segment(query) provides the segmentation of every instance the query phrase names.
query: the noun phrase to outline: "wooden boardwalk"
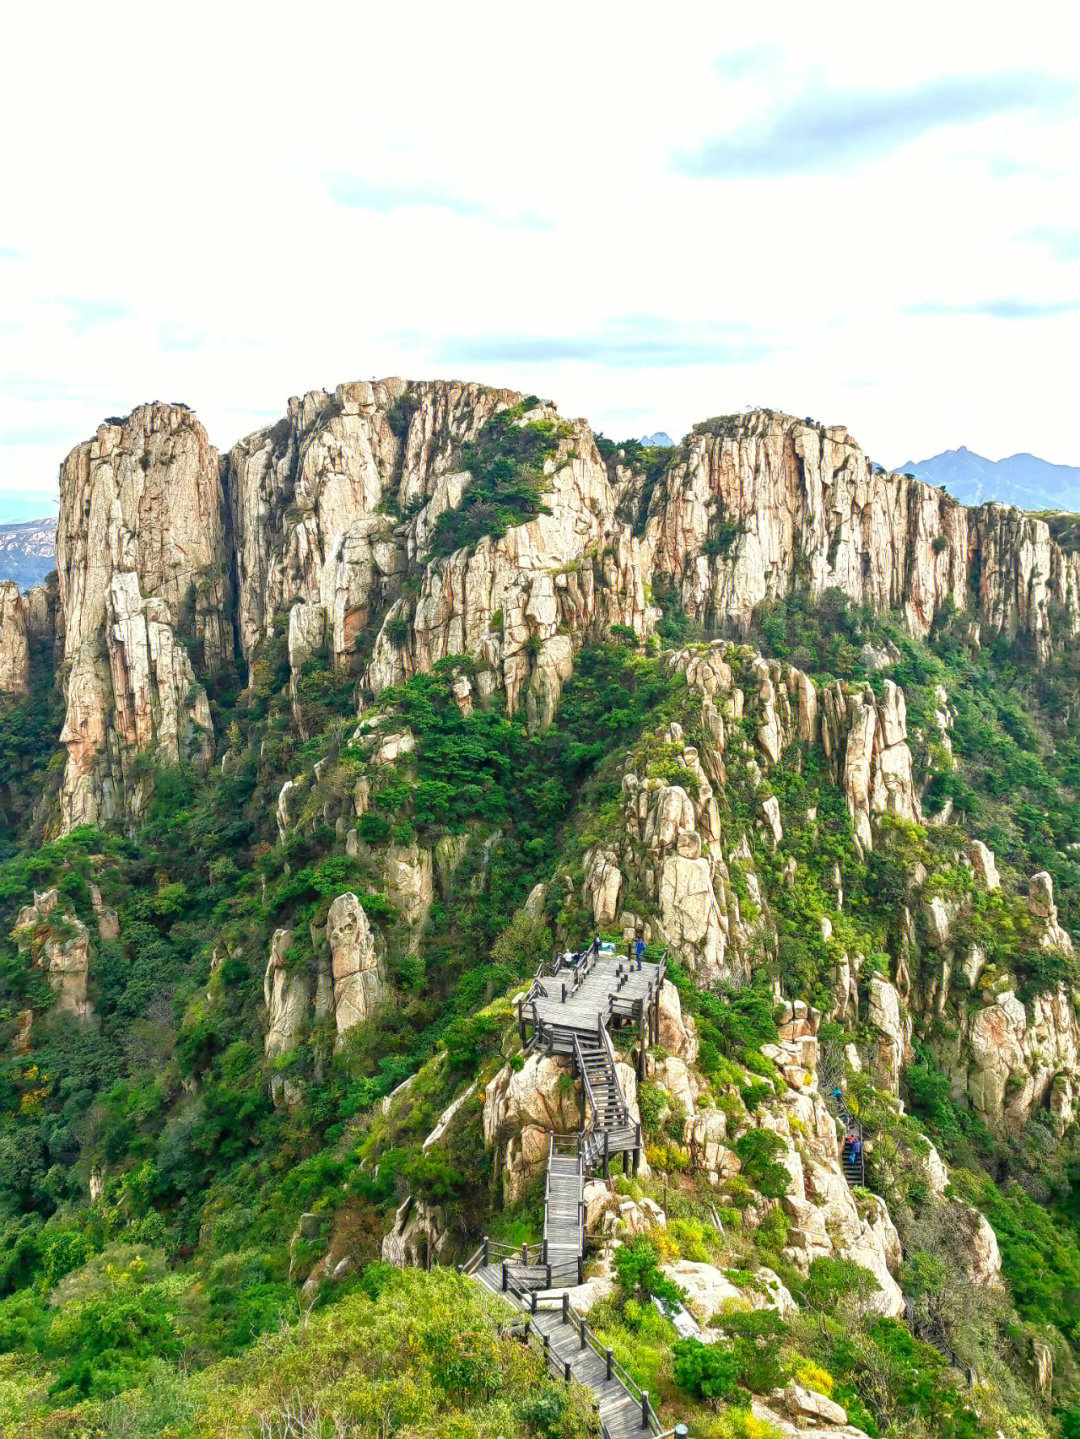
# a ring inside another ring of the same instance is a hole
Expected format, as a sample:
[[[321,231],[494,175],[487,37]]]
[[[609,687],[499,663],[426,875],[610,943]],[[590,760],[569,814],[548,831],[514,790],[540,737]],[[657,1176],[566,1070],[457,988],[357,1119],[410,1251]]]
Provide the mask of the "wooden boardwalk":
[[[583,1318],[572,1309],[567,1290],[582,1281],[584,1248],[584,1180],[598,1166],[608,1178],[610,1157],[622,1153],[625,1168],[632,1154],[635,1171],[641,1148],[641,1126],[632,1117],[619,1081],[609,1027],[639,1026],[639,1057],[658,1034],[660,989],[664,981],[665,963],[648,963],[596,946],[542,965],[517,1010],[522,1045],[571,1058],[584,1090],[587,1128],[579,1135],[550,1135],[542,1245],[515,1250],[487,1239],[462,1269],[528,1315],[526,1332],[541,1344],[550,1369],[564,1379],[585,1384],[594,1395],[606,1439],[660,1432],[660,1424],[648,1398],[589,1331]]]
[[[527,1043],[527,1027],[532,1026],[532,1041],[550,1052],[571,1054],[573,1034],[596,1034],[615,1023],[650,1021],[649,1039],[655,1038],[654,1016],[666,965],[640,961],[604,948],[564,956],[540,970],[518,1008],[523,1043]]]
[[[561,1380],[583,1384],[593,1395],[605,1439],[625,1439],[660,1433],[660,1421],[653,1409],[647,1391],[643,1392],[615,1359],[611,1351],[601,1346],[582,1318],[569,1303],[567,1294],[542,1300],[516,1286],[501,1262],[473,1268],[463,1266],[475,1279],[525,1315],[525,1330],[541,1348],[550,1372]]]

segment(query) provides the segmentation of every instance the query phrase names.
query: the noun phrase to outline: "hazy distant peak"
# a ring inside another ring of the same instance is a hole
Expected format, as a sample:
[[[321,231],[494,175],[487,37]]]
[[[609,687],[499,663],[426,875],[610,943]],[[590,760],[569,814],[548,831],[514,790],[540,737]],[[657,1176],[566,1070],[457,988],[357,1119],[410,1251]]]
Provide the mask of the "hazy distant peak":
[[[641,437],[640,443],[644,446],[649,447],[669,447],[673,446],[674,442],[666,432],[655,432],[655,433]]]
[[[56,517],[45,517],[40,519],[0,525],[0,580],[14,580],[22,590],[42,582],[55,567],[55,543]]]
[[[955,498],[968,505],[977,505],[991,501],[1006,503],[1028,510],[1060,509],[1070,511],[1080,511],[1080,466],[1052,464],[1025,451],[994,462],[962,445],[919,462],[907,461],[899,469],[931,484],[944,486]]]

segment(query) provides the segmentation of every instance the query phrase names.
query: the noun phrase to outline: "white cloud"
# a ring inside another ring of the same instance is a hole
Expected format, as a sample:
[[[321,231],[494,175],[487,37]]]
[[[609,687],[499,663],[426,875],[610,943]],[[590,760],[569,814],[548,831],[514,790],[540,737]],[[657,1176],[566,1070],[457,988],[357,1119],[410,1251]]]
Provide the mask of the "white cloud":
[[[373,374],[455,374],[538,391],[613,434],[685,429],[696,419],[755,402],[844,423],[886,463],[963,442],[994,456],[1023,448],[1075,464],[1073,351],[1080,278],[1077,105],[1069,99],[1071,8],[1032,6],[1009,22],[972,26],[968,7],[908,6],[902,21],[864,6],[691,6],[383,7],[332,4],[277,19],[265,6],[192,4],[180,14],[141,6],[22,8],[0,59],[5,204],[0,215],[0,493],[51,494],[60,457],[103,418],[155,397],[192,403],[221,447],[281,412],[289,393]],[[686,166],[686,155],[721,157],[711,166]],[[860,143],[847,143],[843,127],[864,124]]]

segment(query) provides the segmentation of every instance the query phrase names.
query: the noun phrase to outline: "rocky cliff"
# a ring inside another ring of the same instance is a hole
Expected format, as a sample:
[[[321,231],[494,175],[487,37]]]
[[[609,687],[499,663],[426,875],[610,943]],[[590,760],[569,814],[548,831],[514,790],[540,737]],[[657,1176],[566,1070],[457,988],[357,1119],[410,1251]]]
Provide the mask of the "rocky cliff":
[[[289,401],[285,417],[218,456],[195,417],[182,406],[145,405],[74,450],[62,466],[57,551],[64,627],[68,762],[61,795],[64,825],[138,811],[142,799],[133,757],[150,750],[207,764],[214,742],[203,686],[206,675],[231,664],[234,639],[247,660],[287,610],[295,657],[325,652],[337,670],[359,675],[372,694],[458,653],[480,660],[479,698],[501,690],[511,711],[524,702],[539,725],[548,723],[584,638],[613,623],[647,636],[661,617],[660,578],[689,614],[719,628],[744,629],[756,604],[801,586],[817,593],[834,585],[859,604],[901,611],[912,631],[924,634],[943,607],[971,608],[986,632],[1026,635],[1039,652],[1080,625],[1080,556],[1062,553],[1044,522],[996,504],[971,512],[930,486],[874,468],[846,431],[762,411],[703,423],[676,448],[664,473],[653,476],[598,441],[584,421],[562,424],[551,407],[510,392],[461,383],[387,381],[344,385]],[[463,455],[496,413],[515,407],[517,424],[561,423],[558,444],[545,461],[541,513],[452,554],[430,553],[438,516],[471,503]],[[18,622],[11,621],[4,682],[19,683]]]
[[[186,407],[156,404],[139,407],[123,422],[108,422],[67,457],[61,471],[61,506],[57,532],[57,562],[65,631],[64,674],[67,714],[61,740],[68,751],[61,796],[64,827],[138,813],[146,797],[134,763],[138,755],[155,750],[164,760],[192,759],[205,767],[214,747],[206,693],[198,677],[232,662],[231,561],[218,456],[201,425]]]
[[[651,1045],[635,1024],[611,1024],[621,1088],[643,1133],[642,1165],[609,1185],[591,1175],[581,1197],[597,1260],[574,1303],[606,1299],[597,1326],[642,1337],[665,1278],[683,1291],[682,1329],[739,1360],[761,1419],[833,1433],[941,1432],[1053,1439],[1052,1411],[1080,1395],[1070,1298],[1080,1266],[1069,1215],[1080,1068],[1076,886],[1080,881],[1077,565],[1037,519],[997,506],[969,512],[933,489],[873,468],[844,431],[762,412],[702,424],[666,455],[613,445],[534,397],[469,385],[383,380],[290,400],[285,417],[220,454],[184,406],[149,405],[103,427],[64,462],[58,585],[24,594],[0,585],[0,757],[19,835],[0,852],[4,982],[0,1019],[12,1102],[0,1125],[0,1200],[52,1233],[89,1197],[109,1222],[85,1231],[151,1244],[197,1245],[200,1314],[222,1335],[234,1321],[218,1309],[256,1284],[268,1323],[380,1254],[397,1264],[455,1263],[484,1235],[534,1237],[550,1134],[581,1130],[583,1088],[567,1061],[522,1047],[515,1002],[539,961],[598,932],[669,956]],[[47,680],[50,648],[64,692],[63,755]],[[667,1405],[678,1388],[665,1326],[659,1372]],[[858,1123],[866,1166],[845,1164],[842,1139]],[[1036,1427],[1010,1425],[1035,1394]],[[998,633],[1027,641],[1007,650],[981,641]],[[46,1255],[32,1280],[47,1305]],[[250,1265],[250,1242],[275,1252]]]

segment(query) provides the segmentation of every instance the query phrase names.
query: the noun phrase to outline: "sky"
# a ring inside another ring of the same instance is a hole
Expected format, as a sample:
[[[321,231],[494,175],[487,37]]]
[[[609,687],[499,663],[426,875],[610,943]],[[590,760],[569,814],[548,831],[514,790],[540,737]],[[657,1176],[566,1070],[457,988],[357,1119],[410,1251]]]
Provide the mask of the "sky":
[[[61,458],[106,418],[153,399],[190,403],[220,449],[282,414],[289,395],[377,375],[468,378],[538,393],[616,439],[664,429],[677,438],[699,419],[757,404],[846,425],[875,460],[891,466],[963,444],[993,458],[1026,449],[1058,463],[1080,464],[1076,369],[1080,320],[1080,35],[1072,8],[1055,2],[975,12],[969,4],[813,5],[369,5],[54,5],[44,1],[9,18],[0,68],[0,521],[49,513]]]

